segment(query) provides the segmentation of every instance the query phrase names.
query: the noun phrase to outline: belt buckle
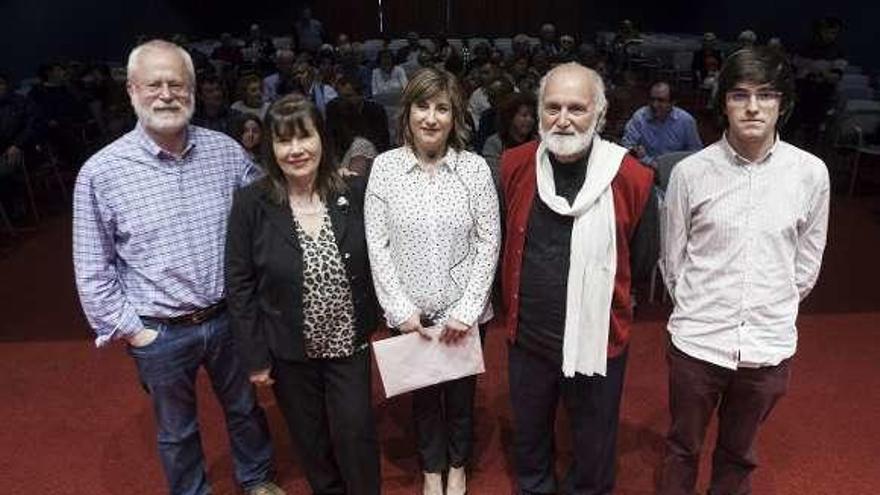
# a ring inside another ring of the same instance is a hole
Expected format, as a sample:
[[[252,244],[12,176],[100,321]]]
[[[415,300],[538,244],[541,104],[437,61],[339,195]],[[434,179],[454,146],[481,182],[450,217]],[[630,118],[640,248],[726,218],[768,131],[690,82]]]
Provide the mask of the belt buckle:
[[[190,320],[193,324],[197,325],[202,323],[208,319],[207,316],[210,311],[206,309],[195,313],[191,316]]]

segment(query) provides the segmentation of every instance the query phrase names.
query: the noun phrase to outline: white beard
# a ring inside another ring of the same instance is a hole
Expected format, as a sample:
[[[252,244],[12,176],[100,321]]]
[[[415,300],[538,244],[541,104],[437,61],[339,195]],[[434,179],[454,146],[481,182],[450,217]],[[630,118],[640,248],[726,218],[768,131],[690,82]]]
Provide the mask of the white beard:
[[[581,154],[588,149],[593,139],[595,128],[595,123],[585,132],[573,131],[573,134],[565,135],[539,129],[539,133],[549,152],[554,155],[563,157],[577,155]]]
[[[182,111],[171,112],[169,111],[157,111],[152,108],[140,105],[133,99],[132,104],[139,121],[144,128],[161,134],[177,132],[186,127],[192,117],[194,110],[194,101],[191,97],[185,106],[177,104],[178,107],[182,107]],[[156,103],[155,105],[159,106],[163,104]]]

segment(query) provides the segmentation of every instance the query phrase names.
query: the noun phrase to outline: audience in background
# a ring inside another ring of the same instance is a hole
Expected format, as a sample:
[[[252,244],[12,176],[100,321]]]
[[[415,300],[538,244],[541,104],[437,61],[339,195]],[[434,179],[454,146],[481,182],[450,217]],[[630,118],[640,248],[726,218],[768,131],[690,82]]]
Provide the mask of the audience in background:
[[[197,80],[198,91],[196,98],[196,111],[192,119],[194,124],[232,136],[232,124],[238,113],[231,109],[227,103],[223,83],[215,76],[203,76]]]
[[[240,113],[253,115],[261,120],[265,120],[265,116],[269,106],[268,102],[264,101],[263,97],[261,80],[259,76],[255,74],[248,74],[238,79],[237,88],[238,100],[233,103],[230,108]]]
[[[262,166],[262,146],[263,128],[262,119],[251,114],[240,114],[233,120],[231,130],[231,135],[248,153],[253,162],[258,165]]]
[[[537,130],[536,121],[536,99],[533,94],[520,92],[507,95],[500,103],[497,116],[497,132],[488,137],[482,147],[482,155],[493,172],[493,176],[497,179],[499,171],[498,167],[500,158],[504,150],[514,147],[535,139]]]
[[[649,104],[638,109],[627,122],[621,144],[629,150],[644,163],[653,164],[656,158],[666,153],[678,151],[697,151],[703,148],[695,120],[690,113],[676,106],[671,86],[668,82],[660,81],[653,84],[650,89]]]

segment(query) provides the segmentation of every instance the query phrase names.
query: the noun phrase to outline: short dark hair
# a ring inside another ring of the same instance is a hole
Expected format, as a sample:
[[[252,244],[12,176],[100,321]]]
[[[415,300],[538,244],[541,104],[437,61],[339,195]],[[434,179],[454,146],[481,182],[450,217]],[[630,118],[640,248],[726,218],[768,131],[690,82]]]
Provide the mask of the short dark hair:
[[[418,70],[409,81],[404,90],[401,99],[401,110],[398,122],[398,133],[400,137],[401,144],[412,146],[415,140],[409,125],[410,112],[412,105],[422,102],[443,93],[447,94],[451,102],[453,126],[449,135],[447,144],[457,151],[463,150],[470,139],[470,129],[467,123],[467,109],[464,102],[463,95],[456,77],[451,72],[433,67],[426,67]]]
[[[714,105],[716,114],[723,128],[727,128],[728,124],[725,112],[726,108],[726,94],[739,83],[768,84],[775,90],[782,94],[780,106],[780,117],[777,122],[777,128],[785,124],[793,110],[795,102],[795,86],[793,74],[790,64],[781,54],[774,50],[763,47],[747,47],[739,50],[731,55],[725,60],[718,77],[718,88],[715,96]]]
[[[272,104],[267,113],[264,127],[268,135],[263,137],[263,167],[266,172],[272,199],[280,205],[288,202],[287,182],[275,156],[273,144],[276,139],[297,136],[305,137],[310,135],[309,126],[313,127],[321,142],[321,159],[318,166],[315,190],[324,201],[331,195],[345,190],[346,186],[337,170],[334,147],[327,133],[322,116],[313,103],[300,94],[292,94],[283,97]]]
[[[658,79],[653,81],[649,87],[648,93],[650,98],[650,93],[656,86],[660,85],[664,85],[668,88],[669,92],[669,101],[674,102],[676,97],[673,85],[667,81],[662,79]]]

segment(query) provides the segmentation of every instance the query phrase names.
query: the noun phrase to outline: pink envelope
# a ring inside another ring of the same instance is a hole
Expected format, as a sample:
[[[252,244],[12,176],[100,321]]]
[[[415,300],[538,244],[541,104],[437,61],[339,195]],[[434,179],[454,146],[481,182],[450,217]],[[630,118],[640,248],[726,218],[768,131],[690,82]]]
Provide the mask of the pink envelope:
[[[438,326],[427,328],[428,332],[432,335],[432,339],[428,340],[416,332],[409,333],[373,342],[373,349],[387,398],[424,387],[472,375],[480,374],[485,371],[481,344],[477,325],[475,325],[462,340],[453,345],[441,343],[438,339],[443,327]]]

